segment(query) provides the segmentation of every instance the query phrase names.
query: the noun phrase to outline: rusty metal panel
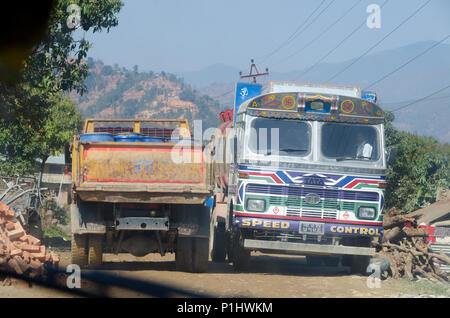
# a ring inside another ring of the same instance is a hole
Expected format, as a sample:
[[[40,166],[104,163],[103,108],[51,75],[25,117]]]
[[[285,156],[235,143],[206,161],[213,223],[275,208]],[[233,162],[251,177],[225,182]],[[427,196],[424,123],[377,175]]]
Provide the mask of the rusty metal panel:
[[[206,182],[206,170],[203,161],[203,154],[201,150],[189,147],[176,149],[164,145],[160,146],[157,144],[135,145],[138,143],[106,143],[104,144],[85,144],[83,148],[82,161],[82,183],[99,182],[108,183],[110,182],[148,184],[148,183],[181,184],[197,184]]]

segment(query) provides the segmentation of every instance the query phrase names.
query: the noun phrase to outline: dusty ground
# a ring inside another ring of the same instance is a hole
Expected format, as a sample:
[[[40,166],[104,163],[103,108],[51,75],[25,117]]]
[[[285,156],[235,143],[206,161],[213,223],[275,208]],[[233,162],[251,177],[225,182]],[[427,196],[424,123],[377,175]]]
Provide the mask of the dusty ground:
[[[205,294],[215,297],[298,298],[308,297],[319,298],[323,297],[332,298],[336,297],[353,298],[357,297],[372,298],[380,298],[430,296],[450,297],[448,286],[421,285],[416,282],[410,282],[389,279],[381,281],[379,288],[369,288],[367,282],[369,278],[357,275],[350,275],[347,267],[314,267],[307,265],[304,257],[298,256],[276,255],[267,255],[253,252],[251,269],[245,272],[235,272],[230,264],[214,263],[210,262],[208,272],[199,274],[180,272],[175,271],[174,255],[170,254],[164,257],[152,254],[141,258],[126,254],[117,256],[112,254],[105,254],[103,270],[107,273],[116,274],[180,288],[184,290]],[[36,286],[30,288],[25,284],[19,284],[15,286],[0,287],[0,298],[5,297],[73,297],[73,296]],[[108,296],[119,297],[139,297],[144,295],[139,293],[121,289],[113,289],[108,292]],[[65,269],[70,262],[70,252],[66,250],[57,252],[61,258],[61,268]]]

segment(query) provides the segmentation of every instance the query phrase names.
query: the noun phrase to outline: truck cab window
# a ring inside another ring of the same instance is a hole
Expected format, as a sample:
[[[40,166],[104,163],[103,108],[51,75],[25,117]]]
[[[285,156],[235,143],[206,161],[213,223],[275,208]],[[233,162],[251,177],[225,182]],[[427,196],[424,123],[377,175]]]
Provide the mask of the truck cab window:
[[[311,128],[309,124],[305,122],[287,120],[260,118],[255,118],[251,124],[249,147],[251,151],[259,154],[270,155],[299,156],[305,156],[310,153],[311,133]]]
[[[322,154],[327,157],[336,159],[337,161],[346,160],[377,160],[379,156],[378,145],[378,137],[376,129],[372,127],[352,124],[332,123],[327,123],[322,126],[321,141],[321,146]]]

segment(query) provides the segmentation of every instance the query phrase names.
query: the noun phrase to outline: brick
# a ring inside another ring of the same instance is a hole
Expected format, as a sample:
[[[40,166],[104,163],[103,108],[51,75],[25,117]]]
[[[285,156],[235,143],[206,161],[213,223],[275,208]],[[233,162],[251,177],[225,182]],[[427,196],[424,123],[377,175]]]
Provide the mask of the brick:
[[[7,237],[8,235],[9,239],[14,240],[20,238],[24,233],[24,231],[19,229],[20,230],[15,230],[7,232]]]
[[[10,254],[12,257],[20,255],[22,255],[23,251],[20,249],[15,249],[11,251]]]
[[[8,264],[9,268],[16,272],[17,274],[22,275],[23,273],[23,272],[20,266],[16,260],[14,259],[10,259],[8,262]]]
[[[30,267],[34,270],[40,270],[42,267],[42,263],[36,260],[31,260],[29,266],[30,264]]]
[[[13,211],[8,208],[8,210],[7,208],[4,212],[4,215],[7,220],[13,220],[15,216],[15,215],[14,211]]]
[[[29,235],[24,235],[18,239],[23,242],[28,242],[28,239]]]
[[[23,244],[21,247],[22,250],[33,253],[40,252],[40,246],[30,245],[32,244]]]
[[[31,267],[19,256],[15,256],[14,259],[17,262],[23,273],[24,273]]]
[[[21,230],[25,232],[21,223],[19,222],[15,222],[14,225],[16,230]]]
[[[6,230],[9,231],[15,230],[15,224],[13,222],[9,221],[8,221],[5,226]]]
[[[45,253],[30,253],[32,258],[36,260],[38,260],[42,262],[46,261],[45,260]]]
[[[12,242],[8,240],[7,242],[6,240],[7,246],[7,250],[9,250],[9,252],[17,248]]]
[[[23,257],[25,262],[30,263],[31,259],[31,253],[27,251],[23,251],[22,256]]]
[[[40,245],[41,241],[40,243],[40,240],[32,236],[28,235],[28,242],[33,245]]]

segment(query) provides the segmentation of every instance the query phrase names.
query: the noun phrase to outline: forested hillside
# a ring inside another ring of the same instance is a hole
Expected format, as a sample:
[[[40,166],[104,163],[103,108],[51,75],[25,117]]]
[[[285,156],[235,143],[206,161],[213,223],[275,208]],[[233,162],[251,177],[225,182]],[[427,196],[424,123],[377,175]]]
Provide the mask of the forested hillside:
[[[174,75],[169,73],[139,72],[137,65],[131,71],[117,66],[104,65],[102,61],[90,59],[88,61],[89,74],[85,81],[87,92],[81,96],[73,92],[70,97],[78,104],[79,110],[84,117],[106,118],[168,118],[187,119],[191,122],[196,119],[203,119],[203,128],[214,127],[218,125],[219,104],[209,96],[202,95]]]

